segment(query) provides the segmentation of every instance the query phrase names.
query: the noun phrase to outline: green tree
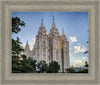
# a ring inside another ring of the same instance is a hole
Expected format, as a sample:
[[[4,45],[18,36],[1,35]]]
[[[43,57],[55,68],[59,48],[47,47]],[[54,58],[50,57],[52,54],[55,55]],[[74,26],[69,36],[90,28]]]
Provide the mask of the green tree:
[[[88,69],[84,69],[78,72],[79,73],[88,73]]]
[[[34,59],[30,58],[27,59],[25,55],[22,55],[22,59],[20,60],[20,64],[18,68],[19,72],[22,73],[34,73],[36,71],[36,67],[34,67],[34,64],[37,62],[32,60]]]
[[[41,61],[37,64],[37,66],[40,71],[41,73],[42,71],[42,73],[47,71],[47,66],[46,61],[43,60]]]
[[[47,71],[47,73],[58,73],[60,69],[60,64],[59,66],[58,62],[54,61],[51,61],[49,64]]]
[[[12,17],[12,34],[15,33],[17,34],[21,29],[20,27],[26,26],[25,25],[24,21],[21,21],[20,18],[16,17]]]
[[[15,72],[19,72],[18,67],[19,69],[19,63],[20,65],[19,59],[21,55],[21,51],[22,53],[24,51],[22,47],[21,48],[21,43],[18,37],[16,38],[18,39],[12,39],[12,72],[14,73]],[[16,34],[22,29],[19,27],[25,26],[25,23],[24,22],[20,20],[21,19],[17,17],[13,17],[12,20],[12,34]]]
[[[21,28],[19,28],[25,26],[25,25],[24,21],[21,21],[20,18],[16,17],[13,17],[12,20],[12,34],[18,34],[16,33],[20,32]],[[18,37],[17,37],[16,41],[15,39],[12,39],[12,56],[19,56],[19,55],[23,50],[23,48],[21,46],[22,43],[20,41]]]
[[[75,73],[75,70],[72,68],[69,68],[65,69],[67,73]]]
[[[23,47],[19,46],[22,44],[17,36],[17,40],[12,39],[12,56],[20,56],[22,54],[20,53],[24,51]]]
[[[32,59],[31,57],[28,58],[28,62],[30,63],[30,66],[31,64],[34,69],[36,72],[36,65],[37,67],[36,63],[37,61]]]
[[[19,61],[19,57],[17,56],[12,56],[12,73],[18,73],[19,71],[18,72]]]
[[[21,43],[19,38],[17,36],[17,39],[12,39],[12,73],[32,73],[36,72],[36,61],[31,58],[27,59],[26,56],[26,55],[21,54],[24,50],[22,46],[20,45],[23,43]],[[24,21],[21,21],[20,18],[16,17],[13,17],[12,20],[12,34],[16,34],[21,31],[21,27],[24,26],[25,26],[25,25]]]

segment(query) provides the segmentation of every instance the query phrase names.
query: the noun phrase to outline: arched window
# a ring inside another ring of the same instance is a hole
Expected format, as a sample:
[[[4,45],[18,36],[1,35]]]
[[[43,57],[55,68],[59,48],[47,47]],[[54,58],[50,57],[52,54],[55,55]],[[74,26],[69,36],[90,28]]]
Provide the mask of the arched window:
[[[43,46],[45,47],[45,43],[46,44],[44,40],[43,42]]]

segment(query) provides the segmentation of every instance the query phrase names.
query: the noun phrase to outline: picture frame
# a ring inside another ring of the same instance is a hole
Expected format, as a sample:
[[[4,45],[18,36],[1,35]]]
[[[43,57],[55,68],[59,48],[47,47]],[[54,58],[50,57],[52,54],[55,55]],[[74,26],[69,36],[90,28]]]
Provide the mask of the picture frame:
[[[19,85],[26,84],[38,85],[42,84],[44,85],[55,84],[53,85],[59,84],[64,85],[68,84],[72,85],[76,85],[80,84],[87,85],[91,84],[92,85],[98,85],[100,84],[99,79],[100,81],[100,76],[99,70],[100,72],[99,63],[100,60],[99,55],[100,55],[99,50],[99,31],[100,33],[99,26],[99,21],[100,19],[99,14],[99,10],[100,0],[85,0],[87,1],[81,0],[61,0],[63,1],[57,0],[47,0],[49,1],[43,0],[36,0],[38,1],[32,0],[20,0],[22,1],[14,0],[0,0],[0,21],[0,76],[0,83],[1,85],[6,84],[10,85],[13,84],[21,84]],[[33,74],[29,73],[25,74],[20,73],[16,74],[17,73],[12,74],[11,71],[11,28],[11,12],[13,11],[28,11],[26,12],[33,11],[82,11],[80,12],[87,11],[89,14],[89,73],[87,74],[81,74],[83,73],[77,74],[78,73],[74,74],[71,73],[66,75],[64,74],[54,74],[56,73],[50,74],[36,74],[38,73]]]

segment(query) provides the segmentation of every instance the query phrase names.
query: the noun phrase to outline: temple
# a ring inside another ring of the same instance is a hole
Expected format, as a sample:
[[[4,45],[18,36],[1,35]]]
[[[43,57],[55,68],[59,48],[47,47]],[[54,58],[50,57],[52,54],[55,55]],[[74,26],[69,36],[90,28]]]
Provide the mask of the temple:
[[[47,34],[47,31],[43,23],[43,18],[41,21],[41,25],[39,29],[38,34],[36,36],[36,40],[32,50],[31,51],[29,47],[28,40],[25,47],[24,54],[28,57],[26,58],[31,57],[35,60],[37,60],[37,62],[42,61],[40,60],[45,60],[47,64],[48,63],[52,61],[57,61],[60,65],[60,72],[65,72],[65,69],[70,67],[70,63],[69,52],[69,41],[67,39],[65,33],[64,35],[64,30],[62,30],[62,35],[59,35],[58,29],[56,27],[54,17],[53,15],[53,20],[52,27],[49,34],[48,32]]]

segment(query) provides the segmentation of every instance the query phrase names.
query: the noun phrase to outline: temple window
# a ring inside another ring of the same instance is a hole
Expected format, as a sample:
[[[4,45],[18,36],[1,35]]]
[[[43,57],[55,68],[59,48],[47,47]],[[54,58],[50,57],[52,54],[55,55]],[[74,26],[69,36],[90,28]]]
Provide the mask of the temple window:
[[[58,42],[56,42],[56,49],[58,49]]]
[[[43,46],[45,46],[45,41],[43,41]]]

